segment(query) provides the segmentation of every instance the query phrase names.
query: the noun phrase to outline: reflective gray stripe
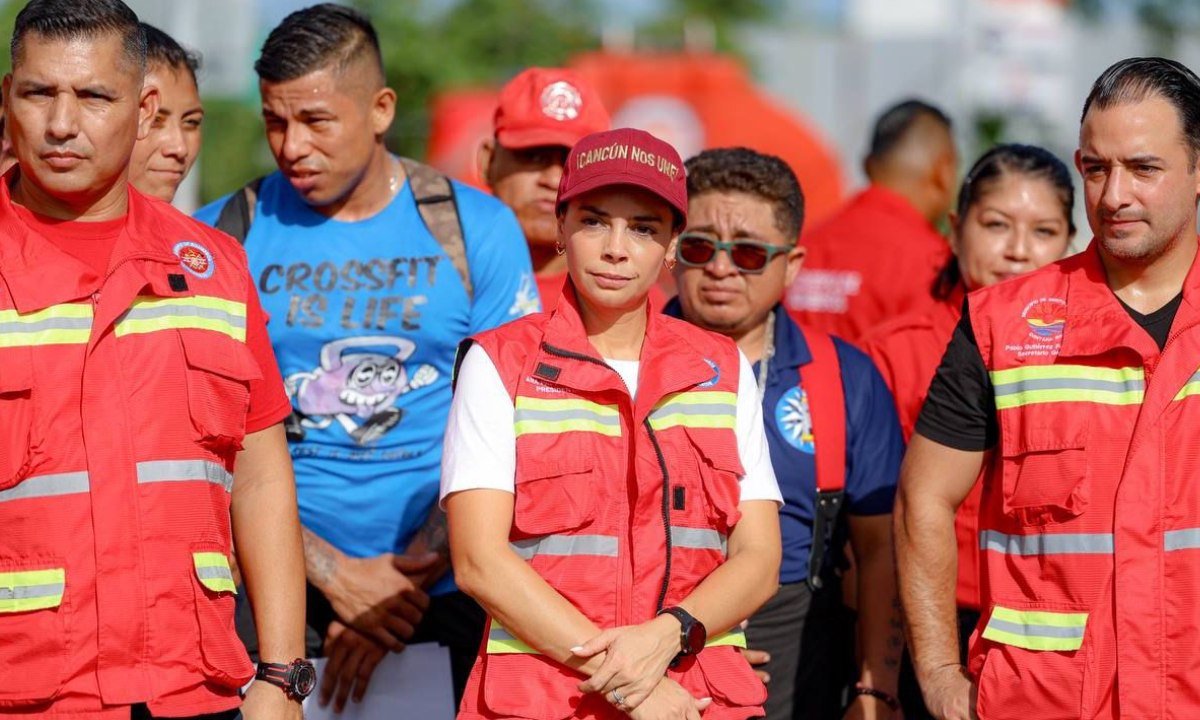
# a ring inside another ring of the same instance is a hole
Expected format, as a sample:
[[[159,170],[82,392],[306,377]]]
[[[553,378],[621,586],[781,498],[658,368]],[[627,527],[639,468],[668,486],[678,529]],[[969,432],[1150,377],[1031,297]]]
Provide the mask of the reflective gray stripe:
[[[142,462],[137,464],[137,476],[139,484],[161,482],[194,481],[200,480],[220,485],[228,492],[232,490],[234,477],[221,464],[205,460],[166,460]]]
[[[1114,543],[1112,534],[1050,534],[1010,535],[990,530],[980,532],[980,550],[1005,554],[1026,556],[1072,554],[1113,554]]]
[[[124,313],[119,320],[143,320],[164,317],[196,317],[223,321],[236,328],[246,328],[246,318],[221,309],[187,305],[170,305],[160,307],[131,308]]]
[[[233,576],[230,568],[221,566],[202,566],[196,568],[196,576],[202,580],[215,579],[220,579],[233,580]]]
[[[672,547],[703,550],[717,550],[724,554],[727,550],[727,538],[716,530],[671,526],[671,537]]]
[[[34,322],[14,322],[0,323],[0,333],[20,334],[41,332],[51,330],[90,330],[92,326],[92,319],[86,317],[82,318],[64,317],[53,317]]]
[[[510,546],[516,554],[524,559],[529,560],[538,555],[549,556],[593,556],[616,557],[618,553],[617,538],[613,536],[597,535],[550,535],[539,538],[511,542]]]
[[[508,641],[514,641],[519,640],[502,627],[501,627],[492,622],[489,632],[489,640]]]
[[[1035,378],[994,385],[994,395],[1001,396],[1029,391],[1046,390],[1093,390],[1118,393],[1144,390],[1145,384],[1143,379],[1132,379],[1121,381],[1102,380],[1082,378]]]
[[[1171,551],[1191,549],[1200,549],[1200,528],[1177,530],[1164,532],[1164,550]]]
[[[515,422],[530,421],[536,421],[551,422],[573,420],[585,420],[612,427],[620,428],[620,417],[616,415],[606,415],[582,409],[573,409],[553,410],[524,408],[515,410]]]
[[[1085,627],[1068,627],[1041,625],[1029,625],[1002,620],[992,617],[987,623],[988,628],[1028,637],[1077,638],[1083,638]]]
[[[13,588],[0,587],[0,601],[7,600],[21,600],[51,597],[58,597],[62,595],[65,587],[64,583],[29,586],[20,586]]]
[[[721,415],[736,416],[736,406],[721,403],[703,404],[681,403],[669,403],[652,411],[649,418],[654,419],[676,414],[689,415]]]
[[[90,488],[88,472],[73,472],[29,477],[13,488],[0,492],[0,503],[15,500],[48,497],[88,492]]]

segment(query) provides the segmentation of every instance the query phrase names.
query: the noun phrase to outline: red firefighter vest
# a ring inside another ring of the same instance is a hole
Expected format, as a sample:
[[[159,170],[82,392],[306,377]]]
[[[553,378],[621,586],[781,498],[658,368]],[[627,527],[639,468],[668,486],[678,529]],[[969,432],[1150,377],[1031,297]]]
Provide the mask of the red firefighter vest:
[[[1193,263],[1165,350],[1160,352],[1148,334],[1131,319],[1107,286],[1096,247],[1022,278],[971,294],[971,323],[992,380],[1001,438],[984,481],[979,539],[983,572],[983,619],[972,645],[971,669],[979,678],[979,717],[1047,720],[1054,718],[1194,718],[1200,716],[1200,603],[1200,455],[1194,450],[1200,410],[1200,265]]]
[[[739,356],[733,341],[655,312],[649,312],[636,396],[632,401],[621,377],[598,357],[586,337],[569,283],[556,312],[526,317],[474,338],[494,362],[514,403],[517,465],[511,546],[554,588],[601,629],[651,620],[659,609],[679,603],[724,560],[727,535],[738,521],[739,478],[743,473],[735,433]],[[583,696],[576,688],[581,676],[544,657],[491,621],[466,691],[460,718],[625,718],[599,695]],[[746,646],[739,630],[711,637],[706,648],[667,673],[695,696],[715,698],[704,716],[719,719],[757,717],[766,692],[737,648]]]
[[[0,708],[104,718],[128,716],[128,705],[145,702],[156,716],[191,715],[231,709],[239,704],[237,689],[252,676],[252,666],[234,631],[229,507],[234,458],[244,435],[250,381],[261,376],[245,341],[248,279],[245,257],[233,241],[132,190],[127,221],[104,278],[36,233],[14,215],[6,182],[0,185],[0,529]]]

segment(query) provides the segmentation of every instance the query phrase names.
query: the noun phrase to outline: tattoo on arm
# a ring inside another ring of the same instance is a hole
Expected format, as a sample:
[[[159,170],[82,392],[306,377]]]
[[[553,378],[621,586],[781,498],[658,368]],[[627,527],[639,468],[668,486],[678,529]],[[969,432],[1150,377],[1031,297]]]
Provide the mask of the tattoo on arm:
[[[889,628],[887,641],[888,651],[884,661],[888,668],[896,669],[900,667],[904,646],[904,627],[901,602],[898,597],[892,600],[892,611],[889,621]]]
[[[309,581],[319,588],[323,588],[331,582],[336,570],[339,552],[330,544],[306,528],[302,528],[302,536],[306,570]]]
[[[444,560],[448,562],[450,557],[447,519],[445,513],[439,508],[435,507],[424,525],[418,533],[425,546],[426,551],[436,553]]]

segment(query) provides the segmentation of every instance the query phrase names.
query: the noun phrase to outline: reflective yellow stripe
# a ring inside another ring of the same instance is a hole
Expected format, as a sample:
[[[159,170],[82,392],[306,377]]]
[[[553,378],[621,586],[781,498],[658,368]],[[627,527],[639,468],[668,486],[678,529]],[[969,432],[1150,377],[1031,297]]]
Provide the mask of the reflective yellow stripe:
[[[176,298],[160,298],[138,297],[116,325],[115,332],[118,337],[134,334],[140,334],[172,329],[198,329],[215,331],[244,342],[246,337],[246,307],[244,303],[208,296],[196,296]]]
[[[228,592],[237,594],[228,558],[223,553],[211,552],[197,552],[193,554],[196,575],[203,586],[215,592]]]
[[[736,429],[736,394],[731,392],[717,391],[688,391],[669,395],[659,402],[649,416],[650,427],[656,431],[678,426],[698,428]]]
[[[490,627],[486,649],[486,654],[539,654],[541,653],[514,636],[493,620]],[[741,628],[736,628],[708,639],[704,647],[729,646],[747,648],[745,633]]]
[[[1075,365],[1046,365],[1014,368],[990,372],[998,411],[1027,405],[1060,402],[1084,402],[1108,405],[1130,405],[1142,403],[1144,395],[1144,371],[1138,367],[1109,368]]]
[[[1076,651],[1082,646],[1088,613],[1065,613],[1040,610],[1020,611],[997,606],[993,610],[982,636],[986,639],[1026,649],[1042,651]]]
[[[1180,390],[1173,399],[1179,401],[1191,396],[1200,395],[1200,370],[1192,375],[1188,382]]]
[[[745,633],[741,628],[736,628],[711,638],[708,638],[705,647],[726,646],[732,646],[745,649],[747,645]]]
[[[57,607],[61,604],[65,587],[65,570],[61,568],[31,571],[0,572],[0,613],[10,613],[31,611]]]
[[[0,310],[0,348],[70,344],[86,344],[90,338],[93,314],[91,304],[61,304],[23,315],[14,310]]]
[[[591,432],[612,437],[621,437],[621,429],[619,411],[615,405],[605,405],[578,398],[548,399],[518,396],[514,404],[514,431],[517,436],[529,434],[554,434],[568,432]]]

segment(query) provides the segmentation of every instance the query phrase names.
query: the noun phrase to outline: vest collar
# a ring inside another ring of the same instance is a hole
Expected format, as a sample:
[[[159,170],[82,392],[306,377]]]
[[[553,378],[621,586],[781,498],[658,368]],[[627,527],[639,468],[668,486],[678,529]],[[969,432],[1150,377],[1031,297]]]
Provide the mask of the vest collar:
[[[1060,266],[1067,279],[1066,314],[1060,357],[1077,357],[1101,355],[1117,347],[1126,347],[1149,359],[1159,354],[1158,347],[1142,328],[1138,327],[1107,284],[1107,278],[1099,253],[1097,242],[1094,238],[1086,250],[1064,261]],[[1194,259],[1183,285],[1183,297],[1170,331],[1173,336],[1200,323],[1200,262]]]
[[[627,395],[627,390],[617,373],[611,370],[587,338],[573,281],[568,277],[559,303],[544,326],[542,340],[534,366],[535,375],[545,364],[554,378],[542,373],[541,378],[578,391],[618,390]],[[671,327],[671,321],[658,312],[653,312],[647,303],[646,335],[641,349],[637,399],[638,417],[646,415],[657,401],[668,394],[685,390],[710,380],[722,371],[712,365],[714,361],[696,350],[690,341]],[[600,368],[607,369],[600,384],[594,371]],[[653,372],[646,372],[647,367],[653,368]]]
[[[0,271],[17,310],[22,313],[29,313],[58,304],[81,300],[99,288],[105,281],[82,262],[62,251],[22,220],[14,210],[10,184],[17,176],[19,168],[0,179]],[[128,185],[129,201],[125,227],[115,244],[109,265],[108,275],[127,260],[142,259],[171,264],[180,262],[164,241],[169,241],[160,223],[148,206],[151,202]]]

